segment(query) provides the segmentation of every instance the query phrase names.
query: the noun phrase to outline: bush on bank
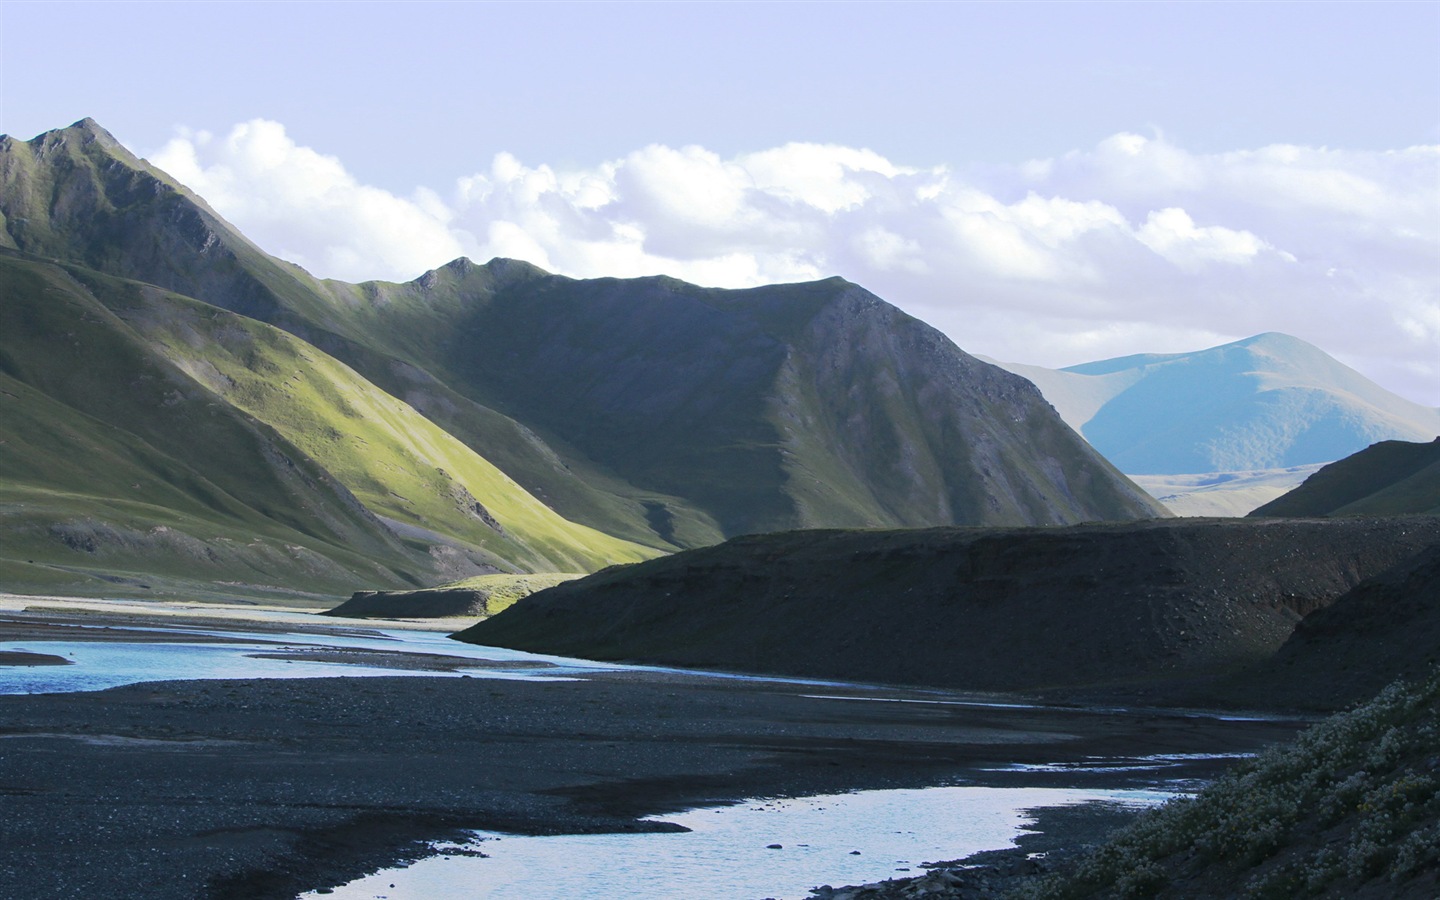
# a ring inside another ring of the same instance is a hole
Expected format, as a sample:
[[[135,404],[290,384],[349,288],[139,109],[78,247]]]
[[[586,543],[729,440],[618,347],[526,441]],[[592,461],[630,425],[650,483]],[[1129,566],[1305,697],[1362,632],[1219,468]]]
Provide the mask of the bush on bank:
[[[1440,671],[1420,682],[1392,684],[1370,702],[1321,722],[1294,739],[1236,767],[1193,798],[1178,799],[1144,814],[1091,854],[1073,872],[1037,880],[1015,894],[1026,899],[1095,897],[1141,898],[1158,896],[1282,898],[1322,895],[1424,896],[1434,887],[1440,866]]]

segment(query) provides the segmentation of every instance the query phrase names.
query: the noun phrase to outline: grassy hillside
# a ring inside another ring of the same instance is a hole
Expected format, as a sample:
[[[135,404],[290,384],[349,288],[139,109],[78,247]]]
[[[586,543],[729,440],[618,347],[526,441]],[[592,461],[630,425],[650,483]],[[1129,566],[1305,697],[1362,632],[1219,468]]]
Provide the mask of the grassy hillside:
[[[1192,520],[1027,529],[950,528],[902,531],[815,531],[753,536],[593,575],[544,591],[456,636],[461,640],[553,654],[817,677],[993,690],[1084,689],[1163,699],[1268,658],[1287,640],[1302,617],[1333,602],[1363,578],[1383,571],[1440,541],[1440,517],[1288,521]]]
[[[0,511],[6,540],[0,543],[7,588],[14,590],[136,590],[145,577],[237,583],[238,589],[336,593],[374,581],[397,586],[416,584],[427,559],[380,524],[343,486],[272,429],[229,408],[157,353],[61,267],[0,254],[0,460]]]
[[[7,589],[34,592],[184,593],[347,594],[361,588],[414,586],[493,569],[588,569],[655,553],[563,520],[458,441],[328,356],[274,328],[144,285],[6,253],[0,255],[0,387],[0,527],[5,528],[0,574]]]
[[[402,526],[402,532],[473,550],[488,563],[503,569],[580,571],[646,558],[656,553],[562,519],[479,455],[402,402],[375,387],[342,363],[276,328],[181,297],[86,274],[90,286],[105,296],[119,316],[180,368],[240,409],[273,427],[350,489],[370,511]]]
[[[735,533],[817,525],[1027,524],[1157,516],[1164,512],[1067,429],[1027,384],[962,354],[947,339],[855,286],[836,280],[742,291],[709,291],[669,279],[572,281],[503,259],[481,267],[460,260],[404,285],[326,283],[262,253],[194,197],[87,121],[28,142],[0,141],[0,208],[9,242],[26,252],[79,262],[93,269],[153,284],[278,327],[333,357],[440,426],[560,514],[612,535],[662,549],[707,544]]]
[[[1252,512],[1255,517],[1278,516],[1286,517],[1309,516],[1386,515],[1417,513],[1440,514],[1440,437],[1427,443],[1383,441],[1317,471],[1295,489]]]
[[[1073,874],[1048,878],[1014,895],[1032,900],[1069,900],[1073,898],[1290,898],[1297,897],[1432,898],[1440,894],[1440,781],[1435,754],[1440,735],[1440,674],[1416,682],[1395,684],[1355,710],[1337,715],[1288,743],[1241,764],[1191,800],[1176,800],[1146,814],[1098,849]]]

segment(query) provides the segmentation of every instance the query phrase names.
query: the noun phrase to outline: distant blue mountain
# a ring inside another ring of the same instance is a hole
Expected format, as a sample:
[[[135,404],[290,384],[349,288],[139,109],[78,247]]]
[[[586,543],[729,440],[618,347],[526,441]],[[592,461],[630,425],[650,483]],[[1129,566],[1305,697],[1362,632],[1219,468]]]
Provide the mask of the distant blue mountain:
[[[1088,363],[1057,370],[1007,363],[1002,366],[1033,381],[1064,419],[1115,465],[1128,474],[1174,474],[1272,469],[1336,461],[1381,440],[1430,441],[1440,434],[1440,409],[1425,407],[1391,393],[1305,341],[1280,333],[1268,333],[1193,353],[1135,355]]]

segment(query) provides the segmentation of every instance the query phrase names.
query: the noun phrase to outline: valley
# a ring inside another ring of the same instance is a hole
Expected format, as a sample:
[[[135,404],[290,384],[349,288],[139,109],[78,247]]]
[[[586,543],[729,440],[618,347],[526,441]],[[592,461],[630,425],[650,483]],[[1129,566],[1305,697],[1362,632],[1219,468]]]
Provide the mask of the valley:
[[[431,856],[478,829],[518,835],[667,833],[666,814],[766,798],[925,788],[1189,791],[1218,778],[1196,821],[1100,806],[1043,809],[1031,834],[1002,829],[975,863],[819,896],[894,897],[939,884],[940,896],[1087,896],[1081,884],[1144,884],[1165,896],[1232,896],[1253,878],[1295,878],[1293,858],[1318,859],[1317,891],[1428,891],[1421,850],[1388,856],[1359,846],[1380,820],[1337,815],[1328,838],[1357,841],[1352,870],[1314,856],[1324,807],[1391,790],[1415,797],[1383,846],[1420,847],[1440,818],[1429,735],[1440,654],[1440,412],[1393,396],[1313,345],[1273,331],[1193,353],[1126,356],[1057,370],[987,362],[860,285],[838,277],[726,290],[665,277],[569,278],[516,259],[454,260],[406,282],[325,280],[262,250],[191,191],[86,119],[26,141],[0,135],[0,793],[5,799],[0,884],[13,897],[293,898]],[[1200,864],[1177,842],[1228,848],[1213,822],[1251,820],[1245,778],[1272,788],[1303,768],[1309,793],[1284,800],[1264,855]],[[1080,852],[1134,818],[1110,849]]]
[[[1299,723],[1286,717],[1232,720],[1157,709],[1092,711],[1072,706],[1022,704],[988,695],[849,683],[791,682],[512,656],[499,663],[522,678],[505,677],[484,660],[492,651],[452,643],[466,658],[455,671],[418,674],[411,662],[435,653],[437,633],[417,632],[420,642],[374,641],[370,624],[341,620],[301,623],[294,614],[244,623],[245,610],[207,610],[200,619],[119,611],[114,606],[86,611],[9,610],[0,616],[0,647],[18,640],[34,650],[66,640],[148,641],[178,649],[193,641],[236,641],[246,629],[253,649],[330,645],[348,633],[395,649],[367,660],[392,671],[257,679],[237,672],[225,680],[150,680],[100,691],[0,695],[0,770],[5,773],[7,820],[0,870],[10,896],[284,897],[342,883],[378,867],[431,855],[428,841],[465,840],[468,828],[516,834],[665,833],[667,814],[698,805],[767,797],[955,783],[996,788],[1136,789],[1212,775],[1232,754],[1248,752],[1292,733]],[[1198,755],[1164,767],[1094,767],[1095,759]],[[1068,832],[1054,824],[1049,839],[1094,837],[1081,820]],[[598,893],[624,893],[623,884],[599,884]]]

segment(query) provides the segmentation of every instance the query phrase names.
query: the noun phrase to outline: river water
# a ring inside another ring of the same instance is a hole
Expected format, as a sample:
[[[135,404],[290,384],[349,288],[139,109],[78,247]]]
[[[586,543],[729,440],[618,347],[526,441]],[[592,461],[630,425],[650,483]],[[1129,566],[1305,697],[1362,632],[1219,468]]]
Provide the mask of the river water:
[[[1168,761],[1095,760],[1095,766],[1130,765],[1155,770],[1154,790],[1103,790],[1060,788],[1007,788],[954,785],[915,790],[879,790],[827,796],[760,800],[655,817],[687,829],[681,832],[533,837],[481,832],[465,847],[437,847],[435,854],[408,867],[382,871],[324,894],[354,900],[432,900],[583,898],[803,898],[823,879],[838,886],[922,873],[922,862],[957,859],[978,851],[1012,846],[1033,808],[1091,802],[1154,804],[1189,786],[1166,785],[1163,771]],[[198,636],[194,643],[172,629],[166,642],[116,640],[113,629],[102,641],[0,641],[0,649],[63,656],[70,666],[0,666],[0,694],[93,691],[145,681],[398,675],[519,679],[582,679],[596,671],[639,668],[460,644],[437,632],[368,628],[324,634],[249,632],[189,625],[177,630]],[[411,662],[444,657],[449,670],[416,670]],[[345,664],[316,658],[325,654],[353,659]],[[821,686],[827,682],[763,678]],[[749,677],[706,672],[720,678]],[[878,690],[874,700],[889,700]]]
[[[324,893],[301,894],[304,900],[325,896],[347,900],[537,900],[553,898],[676,900],[745,900],[806,898],[823,877],[835,886],[923,874],[922,862],[960,859],[977,851],[1010,847],[1029,821],[1028,809],[1095,802],[1143,806],[1169,799],[1173,791],[1097,790],[952,786],[912,790],[874,790],[847,794],[752,801],[733,806],[704,808],[652,818],[690,829],[682,833],[528,837],[478,831],[473,844],[437,848],[436,854],[405,868],[388,869]]]

